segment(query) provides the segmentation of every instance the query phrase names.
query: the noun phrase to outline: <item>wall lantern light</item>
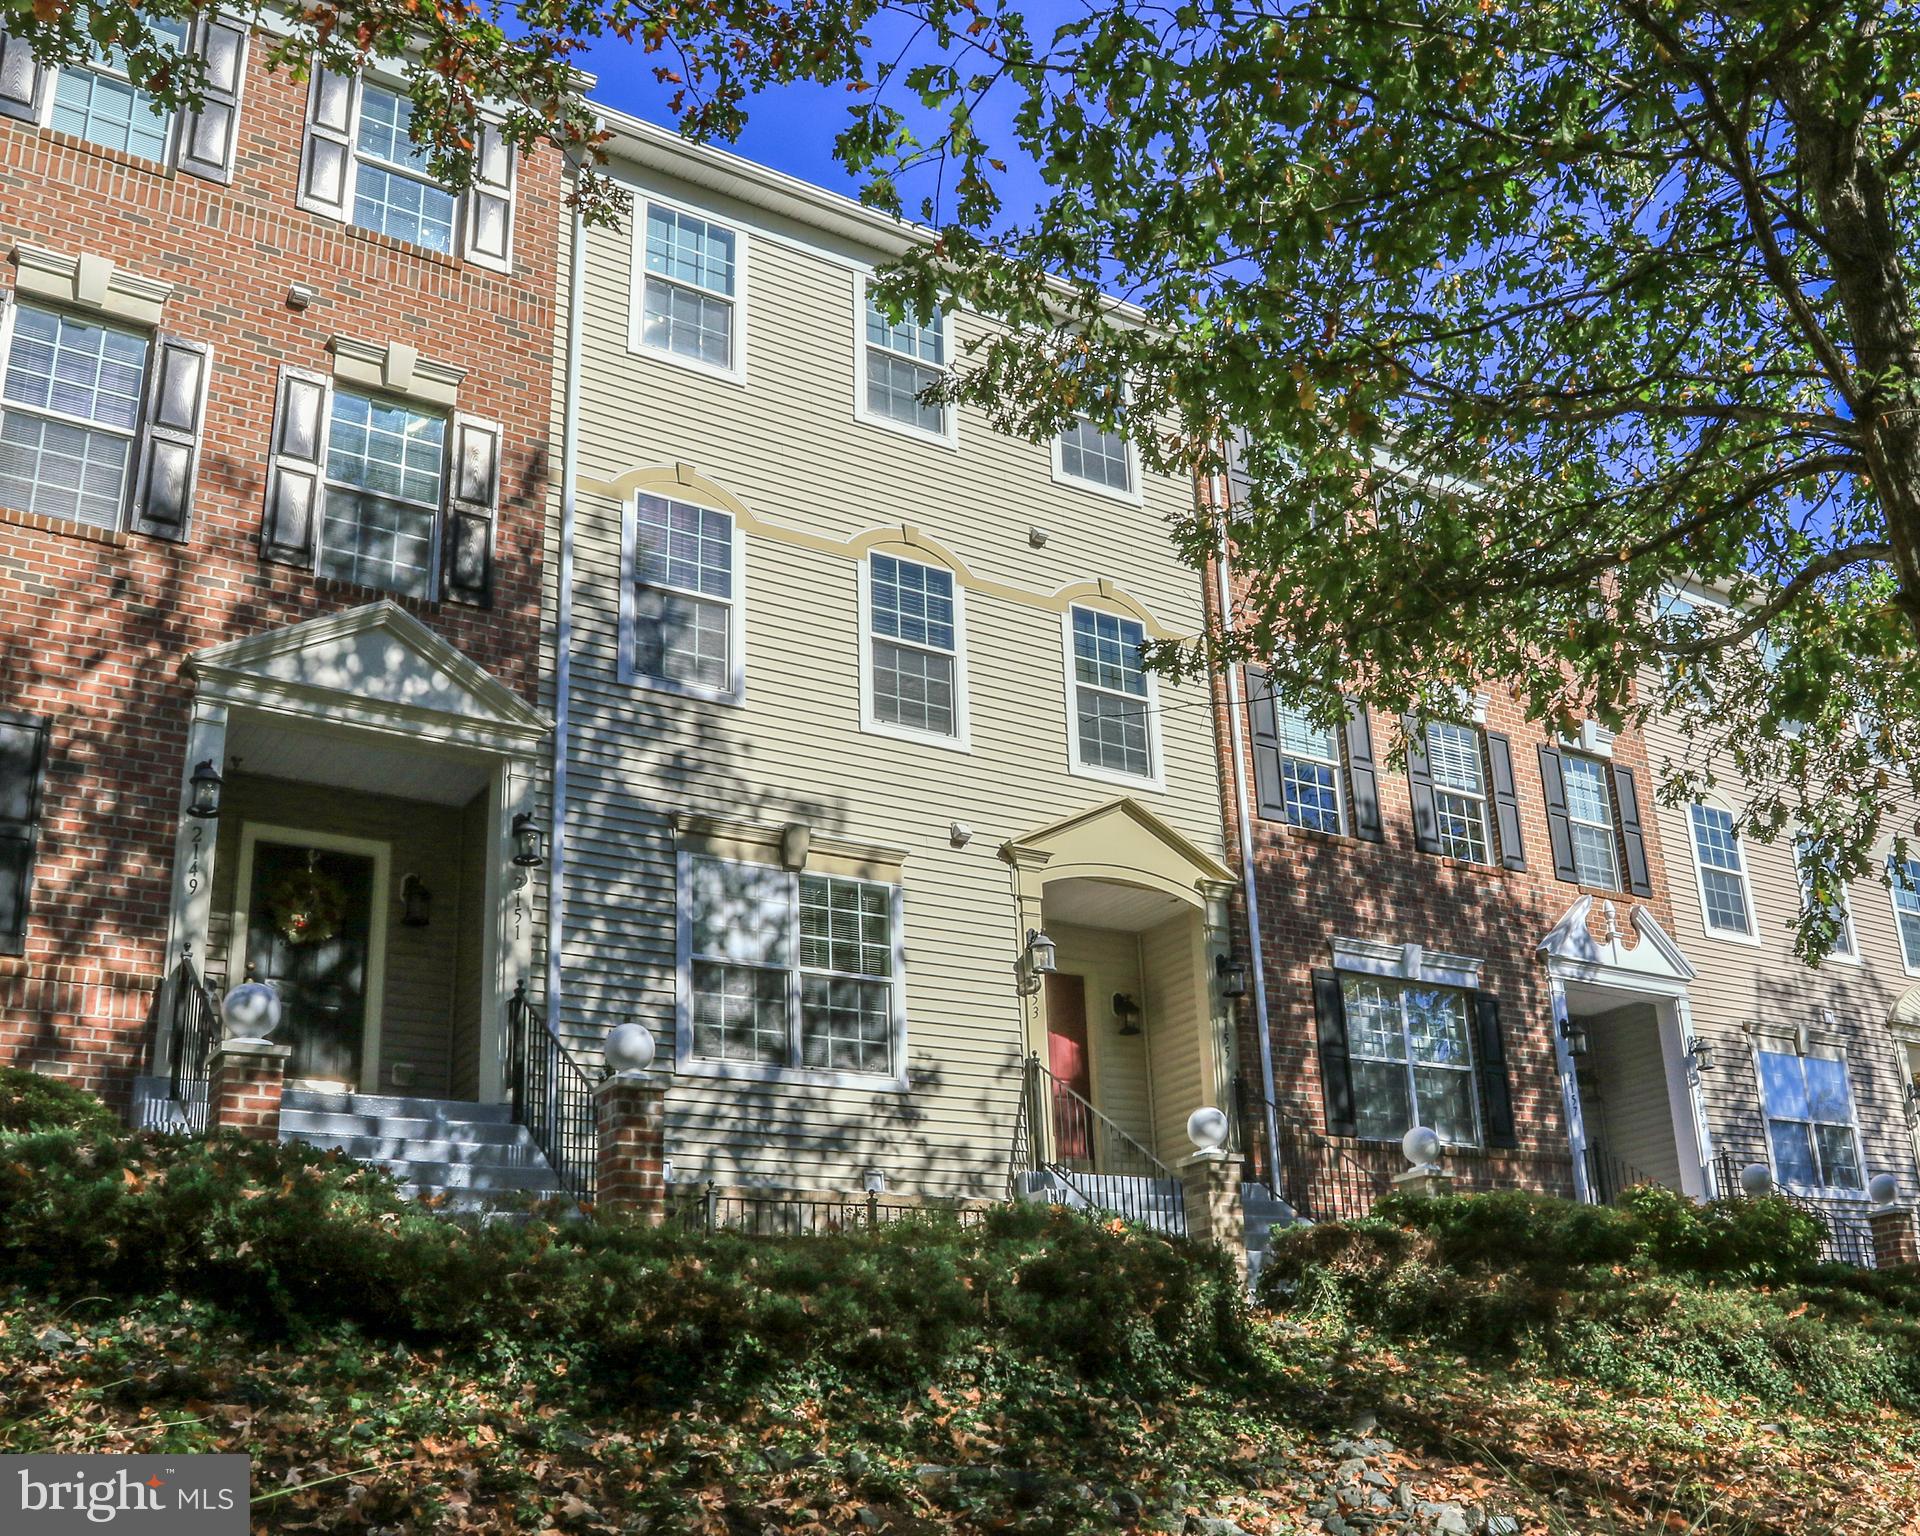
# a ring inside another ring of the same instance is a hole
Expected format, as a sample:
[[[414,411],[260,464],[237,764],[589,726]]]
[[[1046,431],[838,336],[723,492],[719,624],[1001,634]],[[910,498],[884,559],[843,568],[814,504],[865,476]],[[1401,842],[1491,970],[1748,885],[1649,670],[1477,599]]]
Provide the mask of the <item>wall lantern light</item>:
[[[1711,1044],[1696,1037],[1687,1054],[1693,1070],[1697,1074],[1710,1073],[1714,1068],[1714,1053]]]
[[[1031,995],[1040,991],[1045,976],[1054,973],[1057,968],[1057,946],[1041,929],[1029,929],[1027,935],[1025,948],[1014,963],[1021,995]]]
[[[1222,952],[1215,955],[1214,968],[1222,997],[1232,999],[1244,997],[1249,989],[1249,970],[1246,961],[1237,955]]]
[[[219,816],[223,778],[213,760],[204,760],[194,768],[190,778],[190,792],[187,814],[198,819],[210,820]]]
[[[514,848],[512,859],[513,865],[526,869],[537,868],[544,864],[542,832],[532,812],[520,812],[512,820],[512,836]]]
[[[404,876],[401,885],[402,925],[413,928],[424,928],[429,926],[432,894],[417,874],[410,872]]]
[[[1138,1002],[1130,995],[1117,992],[1112,997],[1113,1010],[1120,1023],[1119,1034],[1123,1036],[1137,1036],[1141,1034],[1140,1022],[1142,1011]]]
[[[1585,1026],[1571,1017],[1561,1023],[1561,1035],[1566,1044],[1569,1056],[1575,1059],[1585,1058],[1590,1051],[1590,1041]]]

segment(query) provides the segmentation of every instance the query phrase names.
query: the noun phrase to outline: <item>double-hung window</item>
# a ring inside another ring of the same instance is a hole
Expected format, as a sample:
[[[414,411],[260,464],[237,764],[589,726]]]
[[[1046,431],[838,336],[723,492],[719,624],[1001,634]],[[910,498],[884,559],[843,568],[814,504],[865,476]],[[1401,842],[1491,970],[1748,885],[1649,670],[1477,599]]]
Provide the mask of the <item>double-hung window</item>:
[[[1094,487],[1118,495],[1130,497],[1136,493],[1134,466],[1129,445],[1121,432],[1102,428],[1089,418],[1080,415],[1069,422],[1055,441],[1056,468],[1060,478]]]
[[[451,253],[455,247],[458,203],[455,195],[434,181],[426,171],[425,156],[411,140],[412,101],[399,92],[366,82],[362,87],[355,145],[352,223],[359,227],[444,253]]]
[[[1864,1186],[1846,1064],[1842,1059],[1760,1050],[1758,1060],[1769,1142],[1777,1178],[1791,1188],[1860,1191]]]
[[[627,669],[630,679],[713,698],[737,697],[740,680],[738,653],[738,552],[734,517],[725,511],[642,492],[634,501],[630,583],[630,632]]]
[[[0,954],[19,954],[24,948],[33,869],[38,847],[42,787],[45,771],[48,723],[44,718],[0,712]]]
[[[1613,798],[1608,767],[1599,760],[1564,752],[1560,759],[1568,819],[1568,830],[1574,864],[1580,884],[1616,890],[1620,885]]]
[[[1696,802],[1690,808],[1690,821],[1705,924],[1708,933],[1755,938],[1753,917],[1749,904],[1743,858],[1732,813],[1720,807]]]
[[[1297,827],[1337,834],[1344,830],[1344,811],[1341,781],[1343,766],[1338,732],[1315,725],[1302,710],[1274,700],[1274,710],[1285,820]]]
[[[898,1078],[904,1032],[900,1004],[900,888],[886,883],[739,863],[696,854],[682,858],[686,1062],[694,1068],[766,1076],[792,1071],[846,1074],[868,1078]]]
[[[1430,1127],[1451,1145],[1476,1145],[1480,1140],[1467,994],[1452,989],[1358,977],[1342,977],[1357,1135],[1365,1139],[1395,1140],[1416,1124]]]
[[[1826,913],[1834,925],[1835,935],[1830,955],[1843,959],[1859,959],[1859,951],[1850,908],[1850,897],[1845,883],[1830,872]],[[1810,840],[1803,836],[1795,839],[1794,857],[1803,909],[1811,910],[1815,902],[1814,879],[1818,871]]]
[[[1144,627],[1138,621],[1075,605],[1068,616],[1070,681],[1069,720],[1074,765],[1079,769],[1134,780],[1153,780],[1158,772],[1154,690],[1143,665]]]
[[[959,741],[964,733],[958,600],[952,571],[890,555],[874,553],[868,561],[869,707],[872,724],[950,741]]]
[[[138,332],[23,303],[17,307],[0,395],[0,505],[105,529],[120,527],[139,426],[150,340]]]
[[[120,51],[96,49],[86,65],[61,67],[54,84],[51,127],[110,149],[156,161],[166,161],[172,129],[172,113],[158,105],[151,94],[132,83]],[[152,16],[146,18],[150,31],[166,45],[183,55],[189,51],[189,23],[182,19]]]
[[[325,509],[317,561],[320,574],[356,584],[423,598],[432,595],[437,530],[445,477],[447,420],[443,415],[337,388],[333,392],[327,445]]]
[[[908,313],[896,324],[879,309],[861,282],[864,367],[860,386],[863,417],[946,440],[949,434],[950,408],[943,403],[926,401],[921,397],[943,377],[948,363],[948,335],[945,315],[936,315],[929,324]]]
[[[1428,722],[1425,732],[1425,754],[1433,790],[1438,838],[1442,854],[1477,863],[1491,863],[1491,836],[1489,823],[1487,782],[1480,731],[1474,727],[1451,722]]]
[[[738,235],[729,228],[693,214],[656,203],[648,203],[641,220],[637,344],[641,349],[658,352],[722,373],[740,373],[739,334],[739,290],[741,275]]]
[[[1891,888],[1904,965],[1909,972],[1920,973],[1920,859],[1910,858],[1891,868],[1892,883]]]

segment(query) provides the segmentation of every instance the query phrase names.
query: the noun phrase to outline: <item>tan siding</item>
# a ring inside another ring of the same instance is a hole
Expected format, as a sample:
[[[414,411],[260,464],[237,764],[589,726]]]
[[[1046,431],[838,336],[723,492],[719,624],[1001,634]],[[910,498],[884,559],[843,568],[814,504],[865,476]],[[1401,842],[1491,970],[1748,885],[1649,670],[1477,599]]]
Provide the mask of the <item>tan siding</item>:
[[[1155,1087],[1153,1146],[1161,1160],[1175,1167],[1193,1150],[1185,1128],[1192,1111],[1216,1100],[1205,1062],[1205,1011],[1209,1005],[1196,972],[1198,916],[1181,916],[1147,931],[1140,936],[1147,977],[1153,1076]]]
[[[1617,1009],[1584,1021],[1591,1043],[1590,1060],[1582,1065],[1592,1077],[1604,1084],[1604,1094],[1587,1104],[1589,1135],[1635,1177],[1643,1175],[1672,1188],[1681,1188],[1672,1109],[1657,1013],[1645,1004]]]
[[[625,1016],[647,1021],[670,1057],[674,1016],[674,812],[689,811],[775,826],[801,820],[821,835],[904,849],[910,1093],[783,1084],[747,1088],[688,1075],[669,1098],[669,1149],[676,1175],[852,1185],[872,1165],[904,1187],[991,1189],[1003,1176],[1017,1105],[1023,1022],[1009,967],[1022,938],[1000,843],[1128,792],[1216,857],[1221,840],[1209,696],[1198,686],[1162,690],[1166,791],[1130,790],[1069,774],[1060,613],[1044,601],[1067,584],[1105,577],[1149,609],[1168,633],[1196,633],[1202,620],[1198,578],[1175,559],[1166,520],[1189,502],[1184,485],[1155,483],[1143,508],[1051,483],[1049,449],[997,436],[975,412],[963,415],[958,451],[854,420],[853,271],[845,261],[748,231],[748,380],[745,387],[626,351],[630,236],[598,230],[589,235],[585,389],[579,420],[581,478],[601,483],[646,467],[689,464],[775,527],[747,538],[746,702],[733,708],[624,687],[616,678],[622,506],[612,496],[581,494],[577,545],[564,1027],[590,1038]],[[856,560],[804,544],[905,523],[949,547],[980,581],[1009,585],[1031,600],[966,592],[972,751],[963,754],[860,731]],[[948,846],[952,821],[974,830],[964,850]],[[1029,543],[1032,526],[1048,530],[1044,549]]]
[[[1087,1022],[1094,1107],[1143,1145],[1152,1148],[1151,1096],[1148,1079],[1146,1033],[1122,1037],[1112,1003],[1115,993],[1127,993],[1142,1002],[1140,941],[1134,933],[1069,926],[1050,922],[1047,930],[1059,947],[1059,971],[1085,978]]]

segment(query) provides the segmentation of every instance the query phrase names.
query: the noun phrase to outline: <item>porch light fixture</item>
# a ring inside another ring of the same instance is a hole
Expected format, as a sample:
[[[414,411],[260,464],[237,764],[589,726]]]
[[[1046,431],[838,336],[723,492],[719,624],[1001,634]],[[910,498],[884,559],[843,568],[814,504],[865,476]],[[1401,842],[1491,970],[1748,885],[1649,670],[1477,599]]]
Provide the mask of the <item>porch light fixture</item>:
[[[1044,977],[1055,972],[1057,968],[1057,946],[1041,929],[1028,929],[1024,950],[1014,963],[1021,995],[1032,995],[1041,989]]]
[[[1695,1074],[1703,1074],[1711,1072],[1714,1067],[1714,1053],[1711,1044],[1696,1037],[1687,1053],[1688,1059]]]
[[[1584,1025],[1569,1017],[1561,1023],[1561,1035],[1566,1044],[1569,1056],[1576,1059],[1584,1058],[1590,1051],[1590,1041]]]
[[[200,761],[190,776],[190,792],[187,814],[197,819],[208,820],[216,819],[219,815],[223,779],[213,759]]]
[[[523,811],[514,816],[511,827],[514,850],[511,863],[520,868],[529,869],[540,867],[545,863],[542,849],[543,837],[539,824],[532,813]]]
[[[410,872],[403,877],[401,887],[402,925],[413,928],[424,928],[429,926],[432,894],[417,874]]]
[[[1116,992],[1111,1001],[1116,1018],[1120,1021],[1119,1035],[1124,1036],[1137,1036],[1141,1034],[1140,1022],[1142,1011],[1138,1001],[1129,994]]]
[[[1236,999],[1246,996],[1249,986],[1249,972],[1247,962],[1236,954],[1221,952],[1215,955],[1214,968],[1221,996],[1230,999]]]

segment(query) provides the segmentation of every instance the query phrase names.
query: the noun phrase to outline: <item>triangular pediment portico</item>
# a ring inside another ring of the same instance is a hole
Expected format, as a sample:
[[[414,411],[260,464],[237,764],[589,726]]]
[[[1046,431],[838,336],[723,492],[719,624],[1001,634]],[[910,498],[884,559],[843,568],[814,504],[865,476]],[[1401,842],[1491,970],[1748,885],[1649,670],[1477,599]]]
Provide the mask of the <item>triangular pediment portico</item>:
[[[1036,871],[1038,886],[1064,879],[1105,880],[1163,890],[1195,905],[1233,885],[1233,871],[1133,799],[1122,797],[1003,843],[1001,856],[1019,868]]]
[[[1538,946],[1553,975],[1562,980],[1588,982],[1631,990],[1675,994],[1684,992],[1696,974],[1682,951],[1645,906],[1633,906],[1630,921],[1638,940],[1630,948],[1609,913],[1606,938],[1595,938],[1590,923],[1593,896],[1583,895],[1572,904]]]
[[[205,648],[192,654],[185,665],[198,700],[521,755],[534,751],[549,736],[551,722],[473,660],[396,603],[384,600]]]

